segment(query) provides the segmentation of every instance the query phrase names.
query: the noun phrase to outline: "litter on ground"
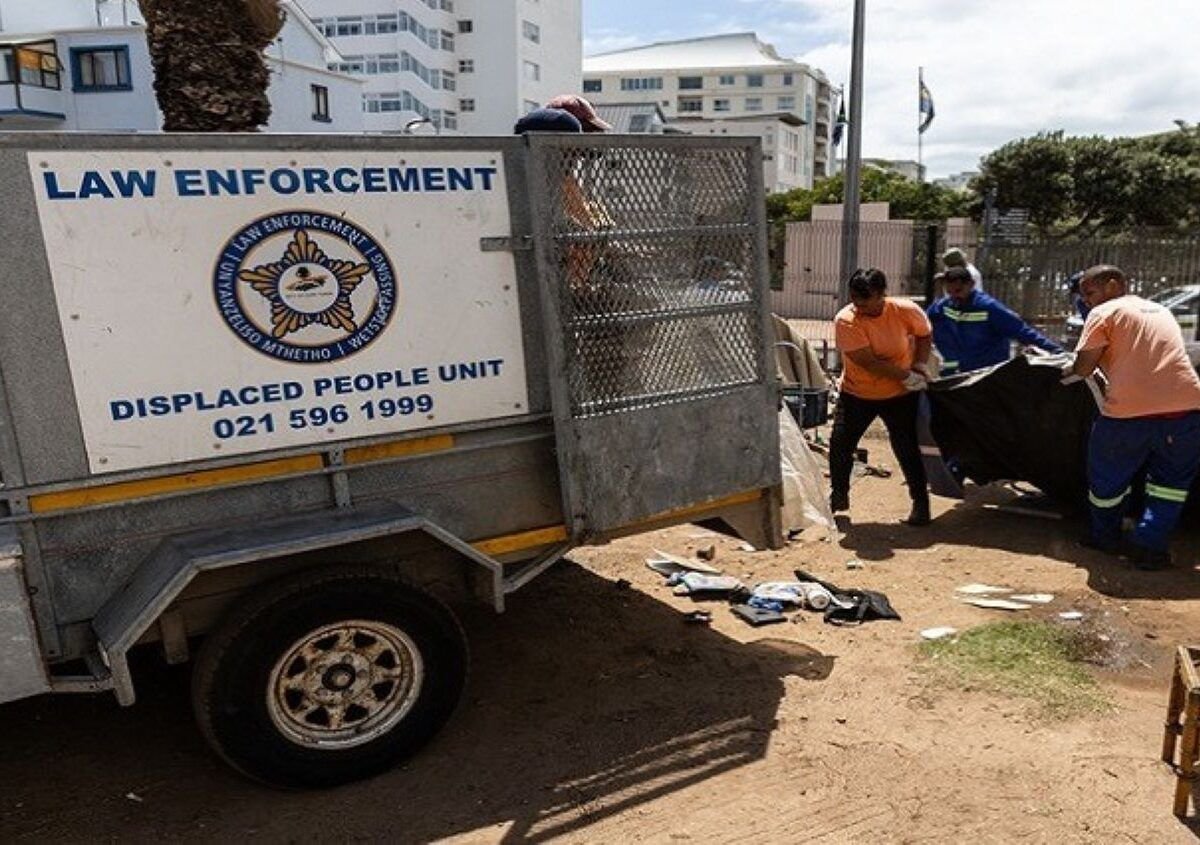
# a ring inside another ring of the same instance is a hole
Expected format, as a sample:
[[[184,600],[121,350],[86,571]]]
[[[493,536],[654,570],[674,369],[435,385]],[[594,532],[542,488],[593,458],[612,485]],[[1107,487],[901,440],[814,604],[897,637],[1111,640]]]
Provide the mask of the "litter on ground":
[[[647,560],[662,561],[674,564],[681,569],[716,575],[720,574],[720,570],[706,562],[692,558],[686,558],[656,549],[651,549],[655,557]]]
[[[956,588],[956,592],[968,595],[982,596],[1004,594],[1013,592],[1010,588],[989,585],[978,583],[973,583]]]
[[[1008,597],[1015,601],[1033,604],[1048,604],[1054,600],[1053,594],[1032,593],[1034,594],[1014,594]]]
[[[927,640],[939,640],[957,634],[957,629],[949,626],[942,626],[924,629],[920,633],[921,637]]]
[[[1032,605],[1005,599],[979,598],[965,599],[965,603],[974,606],[987,609],[993,609],[1009,611],[1021,611],[1031,609]]]

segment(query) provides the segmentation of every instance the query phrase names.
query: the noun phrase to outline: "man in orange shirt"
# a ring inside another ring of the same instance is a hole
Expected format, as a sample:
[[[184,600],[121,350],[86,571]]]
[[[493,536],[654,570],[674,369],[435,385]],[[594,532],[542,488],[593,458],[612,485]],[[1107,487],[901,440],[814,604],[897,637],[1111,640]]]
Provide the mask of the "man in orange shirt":
[[[1089,442],[1088,465],[1091,531],[1087,544],[1110,552],[1120,551],[1122,522],[1133,479],[1143,468],[1146,472],[1146,505],[1131,538],[1131,556],[1138,569],[1161,569],[1170,565],[1169,541],[1200,465],[1200,379],[1189,359],[1179,325],[1166,307],[1127,293],[1127,280],[1118,268],[1102,264],[1086,271],[1080,283],[1080,296],[1091,309],[1079,340],[1075,362],[1065,374],[1064,383],[1088,376],[1099,366],[1109,381],[1101,416],[1096,419]]]
[[[927,526],[931,519],[926,477],[917,436],[918,392],[927,386],[927,366],[932,344],[930,323],[922,308],[908,300],[887,298],[885,273],[877,269],[855,271],[849,282],[851,302],[835,316],[836,345],[843,357],[843,373],[839,387],[839,399],[830,445],[831,507],[835,513],[849,509],[849,484],[855,450],[870,424],[879,416],[884,420],[892,447],[904,475],[912,502],[912,511],[904,522],[911,526]]]

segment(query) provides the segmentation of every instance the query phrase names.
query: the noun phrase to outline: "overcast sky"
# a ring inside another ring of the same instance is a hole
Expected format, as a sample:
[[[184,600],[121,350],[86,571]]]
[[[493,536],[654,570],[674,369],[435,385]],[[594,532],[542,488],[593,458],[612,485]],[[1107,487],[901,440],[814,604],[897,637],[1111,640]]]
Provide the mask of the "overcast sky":
[[[938,114],[925,136],[925,159],[931,178],[977,167],[980,157],[1004,142],[1043,130],[1062,129],[1071,134],[1134,135],[1174,129],[1173,119],[1200,121],[1200,0],[866,0],[866,63],[863,133],[865,157],[916,159],[917,69],[922,65]],[[788,56],[824,70],[835,86],[849,82],[852,0],[584,0],[586,54],[672,39],[750,30]]]

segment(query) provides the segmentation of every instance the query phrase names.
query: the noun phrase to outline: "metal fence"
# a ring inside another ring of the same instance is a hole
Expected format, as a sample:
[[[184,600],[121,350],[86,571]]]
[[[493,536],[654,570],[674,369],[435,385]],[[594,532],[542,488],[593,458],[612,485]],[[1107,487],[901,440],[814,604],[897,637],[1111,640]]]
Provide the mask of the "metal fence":
[[[1130,279],[1132,292],[1147,298],[1181,285],[1200,284],[1200,236],[1161,236],[1150,234],[1125,234],[1099,237],[1080,241],[1036,239],[1020,244],[982,244],[979,263],[987,291],[1021,314],[1025,320],[1054,335],[1063,336],[1067,319],[1073,311],[1066,281],[1073,273],[1098,264],[1111,264],[1120,267]]]
[[[789,320],[801,322],[804,336],[813,340],[833,339],[831,320],[843,304],[839,300],[842,225],[840,220],[787,223],[780,287],[772,291],[770,304],[774,313]],[[858,251],[860,267],[877,267],[886,273],[892,294],[920,297],[924,295],[931,265],[948,246],[959,246],[971,253],[975,247],[975,228],[966,220],[935,223],[902,220],[898,221],[869,221],[860,223]],[[934,229],[930,251],[930,227]]]
[[[959,246],[983,273],[985,289],[1048,334],[1064,339],[1073,307],[1066,280],[1077,271],[1099,264],[1116,264],[1130,277],[1132,291],[1147,298],[1182,285],[1200,284],[1200,234],[1186,236],[1149,233],[1112,233],[1078,241],[1025,237],[1018,244],[1010,241],[977,242],[974,225],[969,220],[932,223],[916,221],[861,222],[858,259],[862,267],[878,267],[887,274],[891,293],[921,299],[934,272],[941,269],[940,256],[947,247]],[[771,307],[777,315],[798,322],[798,329],[812,341],[833,340],[832,320],[839,307],[841,224],[840,220],[787,223],[781,274],[782,286],[771,292]]]

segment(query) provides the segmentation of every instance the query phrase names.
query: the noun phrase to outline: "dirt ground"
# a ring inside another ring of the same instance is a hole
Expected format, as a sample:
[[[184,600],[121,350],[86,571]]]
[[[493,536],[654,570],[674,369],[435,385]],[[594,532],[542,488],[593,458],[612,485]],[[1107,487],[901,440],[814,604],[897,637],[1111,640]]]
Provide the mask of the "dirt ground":
[[[108,697],[43,698],[0,707],[0,828],[6,841],[205,840],[452,842],[1005,842],[1194,842],[1200,827],[1181,824],[1170,813],[1173,780],[1158,758],[1172,648],[1200,637],[1200,538],[1190,538],[1181,554],[1191,564],[1163,574],[1135,573],[1072,543],[1081,526],[993,512],[982,505],[999,494],[983,490],[966,504],[936,499],[936,524],[922,531],[895,524],[907,509],[899,480],[866,478],[855,487],[849,532],[837,543],[803,540],[780,552],[742,552],[738,540],[707,538],[690,525],[578,552],[515,596],[500,618],[480,608],[464,612],[475,663],[466,701],[441,737],[406,766],[375,780],[325,793],[280,793],[247,783],[209,754],[189,718],[187,667],[143,671],[138,705],[122,710]],[[1008,616],[956,602],[954,588],[973,581],[1057,595],[1041,615],[1077,608],[1110,631],[1118,659],[1095,673],[1114,704],[1109,713],[1050,720],[1017,699],[932,682],[918,666],[919,630],[942,624],[964,629]],[[747,581],[786,579],[797,566],[839,584],[886,591],[904,619],[848,629],[823,625],[819,616],[754,630],[714,603],[711,629],[682,623],[692,600],[674,596],[643,563],[653,547],[681,553],[715,542],[719,566]],[[862,570],[847,570],[850,558],[865,562]]]

